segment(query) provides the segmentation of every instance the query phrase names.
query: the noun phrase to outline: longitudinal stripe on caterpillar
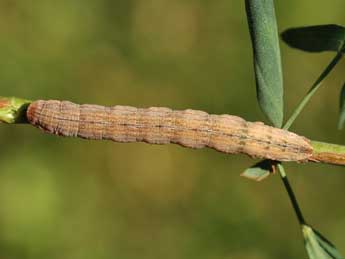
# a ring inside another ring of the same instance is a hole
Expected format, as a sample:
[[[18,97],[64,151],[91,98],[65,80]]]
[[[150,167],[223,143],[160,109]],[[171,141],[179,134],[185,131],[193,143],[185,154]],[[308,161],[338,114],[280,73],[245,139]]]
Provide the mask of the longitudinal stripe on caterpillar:
[[[282,161],[306,161],[312,155],[312,148],[307,139],[290,132],[258,123],[248,122],[239,117],[230,115],[210,115],[204,112],[194,110],[174,111],[168,108],[161,108],[153,107],[146,109],[123,106],[106,107],[95,105],[80,105],[65,101],[51,101],[35,101],[28,108],[27,115],[29,122],[47,132],[54,134],[92,139],[107,139],[119,142],[132,142],[139,141],[157,144],[175,143],[187,147],[196,148],[209,147],[225,153],[244,153],[255,157],[259,157]]]
[[[245,147],[246,143],[245,141],[255,141],[259,143],[265,144],[269,144],[264,148],[266,149],[270,147],[270,145],[279,146],[283,148],[289,147],[294,150],[298,151],[302,151],[299,146],[291,145],[289,146],[288,143],[284,142],[283,144],[265,140],[263,139],[257,139],[248,137],[245,135],[249,131],[243,131],[243,134],[239,135],[226,133],[217,131],[213,131],[208,129],[204,129],[188,128],[189,130],[209,133],[213,133],[215,132],[222,135],[234,138],[237,138],[241,141],[238,143],[244,143],[240,145]],[[122,123],[115,124],[121,126],[126,126],[136,128],[168,128],[174,130],[178,130],[187,129],[185,128],[168,126],[159,124],[148,126],[140,125],[138,124]],[[79,122],[79,120],[65,119],[67,118],[44,115],[37,111],[36,115],[42,118],[51,118],[63,121],[75,122]],[[108,121],[84,121],[84,123],[104,125],[114,125]],[[272,139],[271,135],[267,135],[267,139]]]

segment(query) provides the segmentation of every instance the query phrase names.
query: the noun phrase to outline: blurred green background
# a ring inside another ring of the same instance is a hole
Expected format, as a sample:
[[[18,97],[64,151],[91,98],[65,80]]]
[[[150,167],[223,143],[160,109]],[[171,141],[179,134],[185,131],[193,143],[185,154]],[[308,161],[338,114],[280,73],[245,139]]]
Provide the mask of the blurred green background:
[[[2,125],[0,130],[0,259],[28,258],[101,259],[115,258],[124,259],[180,258],[217,259],[229,258],[246,259],[306,258],[299,226],[279,178],[275,175],[260,184],[239,177],[240,173],[255,161],[245,156],[226,155],[210,150],[192,150],[173,145],[155,146],[140,143],[126,144],[68,139],[47,135],[28,125]],[[95,103],[104,105],[165,106],[177,109],[194,108],[218,114],[225,113],[237,115],[251,121],[265,120],[256,103],[251,49],[243,1],[171,0],[73,0],[48,1],[0,0],[0,95],[21,97],[31,99],[65,99],[81,103]],[[341,252],[345,255],[345,173],[344,168],[324,165],[290,163],[285,166],[308,221],[335,243]],[[336,130],[339,92],[344,80],[345,65],[343,61],[326,81],[323,87],[296,122],[291,130],[316,140],[345,144],[345,133]],[[284,69],[286,115],[290,114],[293,108],[332,57],[334,53],[308,54],[291,49],[282,44],[282,52]],[[341,0],[327,1],[275,1],[280,30],[295,26],[334,23],[345,25],[345,2]]]

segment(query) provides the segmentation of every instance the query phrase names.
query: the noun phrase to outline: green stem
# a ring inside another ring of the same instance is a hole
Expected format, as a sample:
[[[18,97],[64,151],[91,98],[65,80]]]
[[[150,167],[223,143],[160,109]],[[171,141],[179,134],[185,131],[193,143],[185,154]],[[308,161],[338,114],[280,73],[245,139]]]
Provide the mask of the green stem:
[[[297,200],[289,181],[285,172],[284,167],[280,164],[277,165],[281,176],[281,178],[288,194],[290,200],[297,217],[298,220],[301,225],[305,225],[306,223],[306,222],[303,215]]]
[[[327,143],[315,141],[311,141],[311,144],[313,148],[313,153],[310,159],[311,161],[315,161],[325,163],[326,163],[345,166],[345,146]]]
[[[311,145],[313,146],[313,152],[316,153],[328,152],[329,153],[344,154],[345,156],[345,146],[341,145],[327,143],[323,142],[315,141],[311,141]]]
[[[302,100],[288,120],[282,128],[288,130],[293,123],[296,119],[297,117],[315,93],[320,87],[322,83],[322,82],[329,74],[340,60],[341,60],[342,56],[342,52],[338,52],[337,54],[321,74],[311,87],[307,94]]]
[[[25,123],[26,121],[26,110],[31,101],[15,97],[1,97],[0,95],[0,122],[9,123],[11,124],[16,123]]]

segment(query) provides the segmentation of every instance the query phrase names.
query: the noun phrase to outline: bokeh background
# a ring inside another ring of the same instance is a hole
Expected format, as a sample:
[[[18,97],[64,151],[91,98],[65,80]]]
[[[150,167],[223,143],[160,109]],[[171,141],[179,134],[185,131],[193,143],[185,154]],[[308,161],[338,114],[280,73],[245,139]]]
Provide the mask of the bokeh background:
[[[2,125],[0,130],[0,259],[48,258],[65,259],[150,259],[154,258],[247,259],[307,258],[298,224],[281,182],[277,175],[259,184],[242,178],[238,175],[255,161],[245,156],[221,154],[212,150],[191,150],[172,145],[154,146],[140,143],[124,144],[68,139],[47,135],[28,125]],[[252,121],[265,120],[256,102],[251,49],[244,8],[244,1],[170,0],[73,0],[48,1],[0,0],[0,95],[15,96],[31,99],[65,99],[80,103],[95,103],[105,105],[123,104],[141,107],[166,106],[177,109],[194,108],[218,114],[225,113],[237,115]],[[335,243],[341,252],[345,255],[345,172],[343,168],[325,165],[291,163],[286,165],[294,189],[308,221]],[[291,130],[316,140],[345,144],[345,133],[336,129],[340,88],[344,82],[345,63],[342,62],[326,81],[323,87],[296,122]],[[333,53],[309,54],[290,49],[282,43],[285,89],[285,114],[288,115],[332,57]],[[323,1],[306,0],[275,1],[280,30],[295,26],[333,23],[345,25],[345,2],[341,0]]]

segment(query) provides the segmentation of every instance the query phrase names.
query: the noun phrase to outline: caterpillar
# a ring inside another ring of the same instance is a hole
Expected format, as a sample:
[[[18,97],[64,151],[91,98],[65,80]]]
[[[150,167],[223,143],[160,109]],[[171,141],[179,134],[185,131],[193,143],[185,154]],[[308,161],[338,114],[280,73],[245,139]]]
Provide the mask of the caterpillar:
[[[39,100],[31,103],[27,110],[27,119],[32,125],[49,133],[69,137],[77,137],[95,140],[111,140],[117,142],[144,142],[152,144],[163,144],[174,143],[186,147],[198,149],[208,147],[227,154],[243,153],[255,158],[263,158],[280,161],[292,161],[303,162],[308,160],[312,155],[313,149],[308,139],[291,132],[265,125],[261,122],[249,122],[237,116],[229,115],[217,115],[209,114],[203,111],[189,109],[185,110],[174,110],[162,107],[138,108],[127,106],[119,106],[107,107],[98,105],[86,104],[79,105],[68,101],[48,100]]]

